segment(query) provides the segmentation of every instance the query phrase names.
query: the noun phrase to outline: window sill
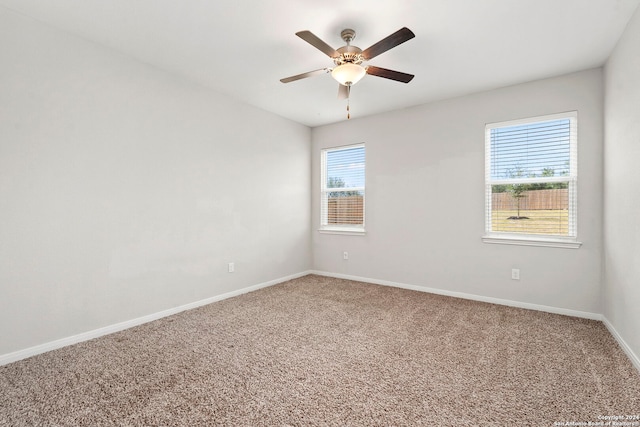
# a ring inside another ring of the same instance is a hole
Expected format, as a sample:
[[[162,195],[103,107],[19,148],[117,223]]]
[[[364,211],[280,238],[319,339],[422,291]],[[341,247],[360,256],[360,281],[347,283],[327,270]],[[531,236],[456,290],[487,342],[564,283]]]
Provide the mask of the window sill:
[[[483,236],[482,239],[483,243],[527,246],[550,247],[572,249],[577,249],[581,247],[582,242],[567,240],[563,240],[548,238],[517,237],[511,236]]]
[[[317,231],[322,234],[327,234],[350,235],[356,235],[361,236],[366,234],[366,230],[359,228],[322,228]]]

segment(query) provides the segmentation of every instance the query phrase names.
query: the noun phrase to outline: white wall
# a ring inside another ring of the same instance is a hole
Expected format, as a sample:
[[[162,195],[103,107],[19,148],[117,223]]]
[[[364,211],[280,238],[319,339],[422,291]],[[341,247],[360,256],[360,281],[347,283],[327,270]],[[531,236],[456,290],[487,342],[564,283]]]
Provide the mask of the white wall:
[[[640,355],[640,190],[640,69],[640,10],[638,9],[626,29],[605,67],[605,86],[606,92],[605,105],[604,182],[604,242],[605,252],[603,293],[604,301],[603,313],[634,353]]]
[[[312,129],[312,238],[315,270],[490,297],[592,313],[600,313],[602,194],[602,170],[603,106],[602,69],[596,69],[524,84],[366,118],[352,120]],[[581,249],[544,248],[487,244],[480,242],[484,229],[484,130],[487,123],[578,110],[579,153],[578,230]],[[318,233],[319,215],[319,156],[321,148],[351,144],[366,142],[366,236],[327,235]],[[520,268],[521,281],[511,281],[511,268]],[[349,251],[349,261],[342,260],[342,251]]]
[[[240,103],[102,47],[81,40],[0,8],[0,225],[0,355],[308,270],[310,266],[309,194],[310,182],[310,130],[306,127]],[[235,261],[236,273],[226,273],[226,262]]]

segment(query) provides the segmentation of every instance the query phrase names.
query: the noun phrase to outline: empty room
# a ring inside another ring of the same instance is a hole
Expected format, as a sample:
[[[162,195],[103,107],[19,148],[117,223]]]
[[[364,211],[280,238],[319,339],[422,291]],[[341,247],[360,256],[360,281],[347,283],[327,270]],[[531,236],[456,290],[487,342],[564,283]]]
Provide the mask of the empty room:
[[[0,0],[0,426],[195,425],[248,426],[640,426],[640,0],[512,0],[338,1]]]

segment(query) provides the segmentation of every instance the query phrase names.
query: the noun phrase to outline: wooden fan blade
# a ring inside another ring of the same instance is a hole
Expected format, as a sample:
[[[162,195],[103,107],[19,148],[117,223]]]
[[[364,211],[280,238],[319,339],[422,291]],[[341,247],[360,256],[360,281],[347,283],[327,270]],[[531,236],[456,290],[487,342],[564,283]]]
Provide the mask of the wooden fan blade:
[[[406,83],[410,82],[414,77],[414,75],[400,72],[383,68],[372,66],[368,66],[366,72],[370,75],[381,77],[401,82]]]
[[[412,31],[405,27],[404,27],[399,30],[371,46],[363,51],[362,54],[365,60],[369,60],[415,37],[415,35]]]
[[[339,83],[338,99],[347,99],[349,96],[349,89],[347,86],[340,84]]]
[[[314,76],[321,74],[324,74],[329,72],[329,68],[322,68],[324,69],[320,69],[300,74],[281,79],[279,80],[283,83],[287,83],[298,80]]]
[[[340,55],[337,51],[322,40],[309,31],[305,30],[295,34],[301,38],[327,55],[332,58],[338,57]]]

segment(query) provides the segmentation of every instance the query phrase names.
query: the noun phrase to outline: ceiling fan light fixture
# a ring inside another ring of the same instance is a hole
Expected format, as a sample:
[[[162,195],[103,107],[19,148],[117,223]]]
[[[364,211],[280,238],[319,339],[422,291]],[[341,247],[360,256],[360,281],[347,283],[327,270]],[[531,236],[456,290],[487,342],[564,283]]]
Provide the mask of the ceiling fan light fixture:
[[[366,73],[366,69],[362,65],[350,63],[344,63],[334,68],[331,72],[332,77],[342,85],[349,86],[355,85],[358,81],[362,79]]]

